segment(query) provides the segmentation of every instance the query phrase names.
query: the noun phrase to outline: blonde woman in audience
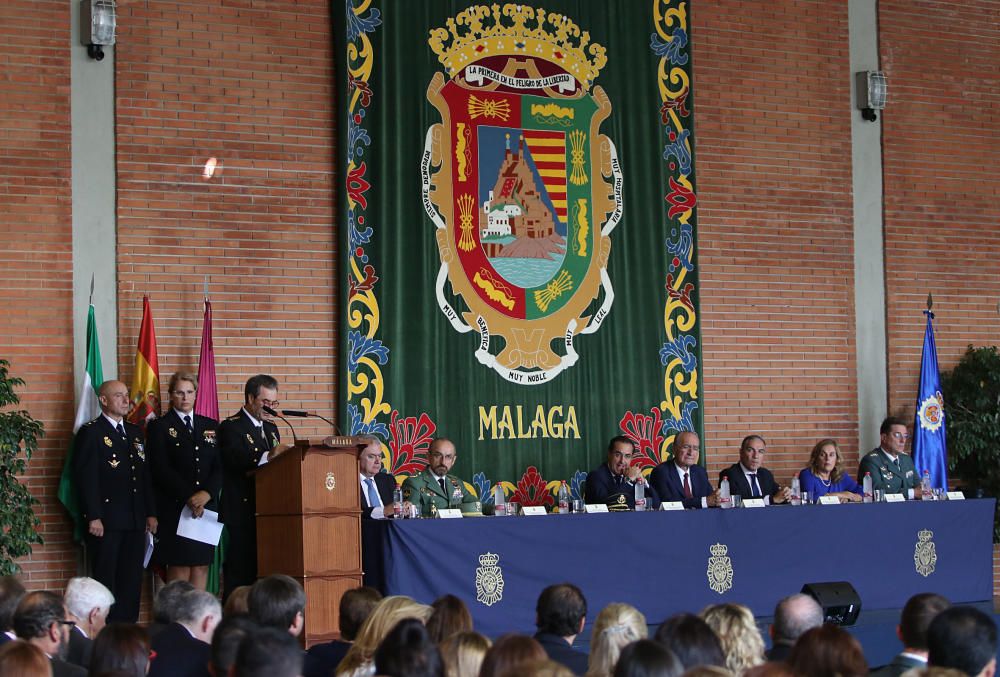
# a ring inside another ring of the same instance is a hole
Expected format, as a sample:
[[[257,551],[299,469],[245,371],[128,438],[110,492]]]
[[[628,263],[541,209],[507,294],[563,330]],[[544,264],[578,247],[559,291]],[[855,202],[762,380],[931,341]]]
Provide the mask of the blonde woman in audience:
[[[605,607],[597,616],[591,637],[591,647],[586,677],[611,677],[623,647],[637,640],[648,638],[648,627],[644,615],[631,605],[622,603],[612,603]]]
[[[375,674],[374,655],[376,650],[386,636],[400,620],[412,617],[426,624],[432,612],[432,607],[421,604],[406,596],[390,596],[382,599],[362,625],[354,642],[341,663],[336,667],[336,677],[370,677]]]
[[[476,632],[467,631],[454,634],[442,642],[439,646],[444,664],[446,677],[478,677],[485,656],[492,644],[488,638]]]
[[[765,662],[765,648],[763,639],[750,610],[742,605],[727,603],[706,607],[699,616],[709,625],[719,638],[726,660],[726,667],[739,677],[748,669]]]
[[[550,659],[541,660],[524,663],[505,672],[501,673],[500,677],[575,677],[573,671],[561,664]]]
[[[540,643],[531,637],[514,633],[509,633],[499,637],[487,652],[480,670],[479,677],[501,677],[517,669],[524,664],[547,660],[548,656]]]

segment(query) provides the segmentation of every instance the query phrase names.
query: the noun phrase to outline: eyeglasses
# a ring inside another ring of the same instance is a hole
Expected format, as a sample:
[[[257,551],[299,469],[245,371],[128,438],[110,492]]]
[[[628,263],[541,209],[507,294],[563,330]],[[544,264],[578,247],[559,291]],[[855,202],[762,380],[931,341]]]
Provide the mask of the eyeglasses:
[[[910,436],[908,433],[892,432],[891,435],[893,438],[901,440],[906,440],[910,438]]]
[[[268,400],[264,399],[266,400],[261,400],[262,404],[269,407],[276,409],[280,406],[280,401],[276,400]]]
[[[70,626],[72,627],[77,625],[75,621],[69,620],[59,620],[55,622],[57,622],[61,625]]]

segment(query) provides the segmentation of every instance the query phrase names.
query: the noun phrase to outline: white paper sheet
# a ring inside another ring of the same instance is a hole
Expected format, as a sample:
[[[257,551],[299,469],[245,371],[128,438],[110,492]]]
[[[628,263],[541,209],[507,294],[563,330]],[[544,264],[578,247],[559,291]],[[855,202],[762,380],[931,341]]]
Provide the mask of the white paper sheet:
[[[154,550],[154,535],[148,531],[145,533],[146,539],[146,544],[143,563],[143,568],[147,568]]]
[[[203,511],[202,517],[195,519],[190,508],[186,504],[182,510],[178,524],[177,535],[211,545],[217,546],[220,540],[223,526],[218,520],[218,513],[207,509]]]

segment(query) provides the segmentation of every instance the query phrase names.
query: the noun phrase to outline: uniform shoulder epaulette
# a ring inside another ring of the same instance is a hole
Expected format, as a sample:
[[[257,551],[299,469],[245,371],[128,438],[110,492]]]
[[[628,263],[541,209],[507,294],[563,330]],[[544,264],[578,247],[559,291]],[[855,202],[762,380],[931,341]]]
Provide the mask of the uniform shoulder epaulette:
[[[238,420],[241,418],[241,414],[237,413],[227,418],[226,420],[234,420],[232,421]]]

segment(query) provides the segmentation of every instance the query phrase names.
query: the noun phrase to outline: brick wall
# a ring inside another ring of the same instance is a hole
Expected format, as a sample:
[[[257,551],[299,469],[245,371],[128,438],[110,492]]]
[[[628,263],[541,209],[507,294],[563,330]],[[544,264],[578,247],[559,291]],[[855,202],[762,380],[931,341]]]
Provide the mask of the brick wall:
[[[69,19],[65,2],[36,0],[28,3],[0,3],[0,36],[5,48],[0,60],[0,233],[0,287],[3,291],[4,322],[0,326],[0,358],[11,361],[10,373],[28,381],[19,391],[21,407],[45,425],[46,434],[29,465],[27,485],[41,503],[35,510],[42,520],[43,546],[35,546],[34,554],[22,562],[28,587],[57,587],[75,572],[75,548],[70,544],[68,520],[55,495],[71,433],[73,414],[73,377],[70,155],[70,108]]]
[[[783,483],[805,465],[814,442],[827,436],[839,439],[848,467],[856,467],[858,438],[856,408],[848,38],[847,5],[816,0],[773,4],[732,1],[693,6],[693,48],[701,317],[705,430],[710,475],[736,460],[740,440],[751,432],[765,435],[770,450],[765,462]]]

